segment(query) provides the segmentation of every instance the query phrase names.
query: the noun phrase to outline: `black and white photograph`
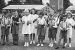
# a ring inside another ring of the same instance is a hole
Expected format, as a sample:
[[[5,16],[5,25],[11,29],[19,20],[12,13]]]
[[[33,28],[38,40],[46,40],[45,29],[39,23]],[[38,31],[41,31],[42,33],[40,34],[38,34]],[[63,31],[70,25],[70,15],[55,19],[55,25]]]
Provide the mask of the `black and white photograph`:
[[[0,0],[0,50],[75,50],[75,0]]]

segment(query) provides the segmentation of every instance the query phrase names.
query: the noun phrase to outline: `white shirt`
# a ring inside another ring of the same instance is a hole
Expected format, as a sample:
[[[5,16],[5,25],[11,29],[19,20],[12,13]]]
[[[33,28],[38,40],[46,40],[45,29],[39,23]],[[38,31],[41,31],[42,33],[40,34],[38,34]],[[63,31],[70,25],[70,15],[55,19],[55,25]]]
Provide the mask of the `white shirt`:
[[[6,25],[9,24],[10,19],[9,18],[5,18],[5,23]]]
[[[52,27],[57,28],[57,24],[59,24],[59,18],[57,17],[53,18],[55,19],[54,22],[55,20],[55,25]]]
[[[75,25],[75,21],[71,18],[67,18],[66,21],[69,28],[73,28],[71,27]]]
[[[38,18],[38,24],[43,25],[47,22],[45,21],[44,17],[40,18]]]
[[[67,22],[65,21],[61,21],[60,24],[60,29],[63,30],[63,28],[67,29]]]

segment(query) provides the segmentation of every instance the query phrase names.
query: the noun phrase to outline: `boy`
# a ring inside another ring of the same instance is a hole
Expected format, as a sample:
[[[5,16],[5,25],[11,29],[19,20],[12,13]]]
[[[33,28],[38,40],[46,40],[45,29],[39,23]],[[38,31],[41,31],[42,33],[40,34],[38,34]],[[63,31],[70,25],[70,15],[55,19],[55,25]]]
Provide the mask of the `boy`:
[[[38,38],[38,42],[37,46],[41,46],[39,45],[43,46],[43,41],[45,38],[44,27],[46,24],[46,22],[43,16],[43,14],[44,13],[40,12],[39,17],[37,20],[38,24],[37,30]]]
[[[7,45],[9,42],[9,35],[8,37],[9,33],[10,25],[10,21],[9,17],[5,15],[5,16],[2,17],[1,26],[1,30],[2,34],[1,35],[2,45],[5,45],[5,41]],[[6,42],[5,40],[6,37]]]
[[[60,23],[59,25],[60,29],[60,35],[58,45],[59,46],[55,48],[58,49],[61,41],[63,38],[63,48],[67,46],[65,46],[67,42],[67,31],[68,25],[67,27],[66,17],[63,17],[63,19]]]
[[[49,26],[48,37],[50,42],[49,46],[52,47],[53,47],[54,37],[54,33],[55,35],[54,31],[54,27],[52,27],[56,24],[55,23],[53,16],[50,16],[48,20],[48,28]]]
[[[18,12],[16,11],[12,18],[12,24],[11,28],[13,40],[13,45],[18,45],[18,41],[19,37],[18,39],[19,28],[20,20],[19,22]]]

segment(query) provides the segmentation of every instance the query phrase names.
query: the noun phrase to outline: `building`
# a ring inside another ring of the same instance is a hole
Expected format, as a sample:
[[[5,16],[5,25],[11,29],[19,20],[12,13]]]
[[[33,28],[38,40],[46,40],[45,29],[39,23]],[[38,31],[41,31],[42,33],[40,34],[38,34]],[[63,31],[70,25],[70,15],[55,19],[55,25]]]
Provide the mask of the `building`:
[[[59,9],[63,8],[63,0],[50,0],[50,4],[55,11],[59,10]]]

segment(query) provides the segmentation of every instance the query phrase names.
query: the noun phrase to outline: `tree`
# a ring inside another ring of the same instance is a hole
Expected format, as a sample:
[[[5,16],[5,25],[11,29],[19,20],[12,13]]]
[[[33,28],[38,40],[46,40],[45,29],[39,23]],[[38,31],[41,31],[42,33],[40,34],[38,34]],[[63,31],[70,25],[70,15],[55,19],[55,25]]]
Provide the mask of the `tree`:
[[[4,0],[1,0],[0,3],[0,13],[2,9],[3,8],[5,7],[5,4]]]
[[[66,9],[70,6],[73,5],[69,0],[63,0],[63,5],[64,9]]]

